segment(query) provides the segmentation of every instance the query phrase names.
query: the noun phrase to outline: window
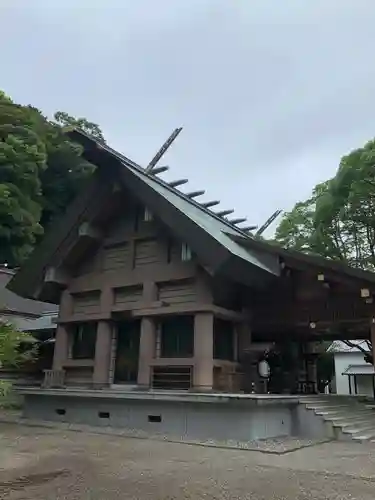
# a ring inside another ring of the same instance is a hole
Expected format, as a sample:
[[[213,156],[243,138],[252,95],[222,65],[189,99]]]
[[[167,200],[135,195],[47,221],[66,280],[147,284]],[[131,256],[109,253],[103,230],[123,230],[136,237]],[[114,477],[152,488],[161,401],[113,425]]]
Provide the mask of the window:
[[[181,260],[184,261],[188,261],[192,259],[192,253],[190,247],[185,243],[183,243],[181,247]]]
[[[229,321],[224,320],[215,318],[214,323],[214,359],[223,360],[234,361],[234,329],[233,324]]]
[[[160,323],[161,353],[161,357],[166,357],[170,358],[177,357],[181,358],[186,357],[192,357],[194,354],[194,318],[191,316],[177,316],[175,317],[167,318],[163,319]]]
[[[149,222],[153,220],[153,214],[148,207],[145,207],[144,210],[144,215],[143,220],[147,222]]]
[[[72,333],[71,354],[72,359],[93,359],[95,356],[96,336],[97,332],[97,323],[82,323],[75,326]]]

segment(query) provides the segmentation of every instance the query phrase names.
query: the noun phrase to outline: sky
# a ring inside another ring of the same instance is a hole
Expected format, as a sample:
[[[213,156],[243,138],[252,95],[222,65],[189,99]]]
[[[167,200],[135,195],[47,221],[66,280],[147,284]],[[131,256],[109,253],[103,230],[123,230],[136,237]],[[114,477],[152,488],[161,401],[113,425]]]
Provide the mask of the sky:
[[[37,107],[50,117],[58,110],[99,123],[109,144],[144,167],[174,129],[182,125],[183,131],[160,163],[169,165],[170,171],[163,177],[168,180],[186,177],[190,180],[181,190],[205,189],[207,193],[198,200],[221,199],[220,209],[234,208],[236,217],[245,216],[250,224],[262,224],[275,209],[290,210],[296,202],[307,198],[315,184],[333,176],[342,156],[375,136],[375,0],[4,0],[0,0],[0,87],[17,102]]]

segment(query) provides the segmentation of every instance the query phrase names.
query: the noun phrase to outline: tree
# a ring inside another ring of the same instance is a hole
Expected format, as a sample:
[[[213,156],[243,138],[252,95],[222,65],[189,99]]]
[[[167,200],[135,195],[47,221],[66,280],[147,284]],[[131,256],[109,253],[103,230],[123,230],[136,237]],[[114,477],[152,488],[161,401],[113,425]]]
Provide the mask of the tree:
[[[29,110],[13,104],[9,98],[0,96],[0,262],[15,266],[29,254],[38,236],[43,230],[39,223],[41,214],[41,192],[40,174],[46,167],[47,156],[45,146],[33,129],[33,114]]]
[[[13,368],[17,368],[26,362],[34,359],[36,348],[36,341],[29,333],[18,330],[10,323],[2,320],[0,320],[0,367]]]
[[[363,147],[355,150],[342,158],[336,175],[331,179],[315,187],[311,197],[306,201],[297,203],[291,212],[286,213],[276,231],[275,239],[287,248],[292,248],[319,255],[336,260],[342,260],[355,267],[371,270],[375,270],[375,140],[371,140]]]
[[[328,184],[328,189],[317,202],[314,223],[317,237],[324,241],[329,241],[331,245],[330,251],[337,257],[355,267],[371,270],[375,270],[375,171],[374,167],[375,155],[375,139],[366,143],[364,147],[355,150],[342,158],[336,175]]]
[[[366,348],[364,348],[361,344],[357,343],[354,343],[348,340],[344,340],[343,342],[349,347],[353,348],[362,352],[363,353],[365,362],[370,364],[374,364],[373,354],[372,349],[372,343],[369,339],[365,340],[366,344]]]
[[[72,143],[64,133],[64,125],[76,125],[104,142],[103,135],[99,126],[83,118],[76,119],[66,113],[58,112],[55,116],[56,122],[50,121],[35,107],[16,104],[4,92],[0,90],[0,264],[6,263],[11,267],[19,266],[28,256],[45,231],[65,210],[91,175],[95,167],[82,158],[82,147]]]
[[[18,330],[10,323],[0,320],[0,368],[17,368],[26,362],[34,359],[37,351],[37,345],[35,339],[30,334]],[[11,387],[11,383],[1,382],[0,380],[0,397],[6,395],[9,391]]]
[[[63,213],[81,189],[93,172],[95,167],[81,157],[82,148],[68,140],[59,125],[49,123],[49,134],[46,139],[47,157],[47,168],[40,175],[40,179],[42,187],[42,211],[40,223],[45,230]]]
[[[354,267],[374,271],[375,267],[375,140],[371,140],[362,147],[353,151],[341,159],[336,175],[331,179],[315,187],[311,197],[306,201],[297,203],[291,212],[285,214],[276,232],[275,239],[284,246],[334,259],[343,261]],[[372,346],[369,340],[368,345],[370,353],[356,345],[364,354],[365,361],[373,364]],[[350,346],[354,345],[349,341],[345,341]]]
[[[103,134],[99,126],[95,123],[91,122],[84,118],[75,118],[68,114],[69,113],[59,111],[55,113],[54,118],[57,124],[63,127],[76,127],[91,135],[95,138],[102,142],[106,142],[105,141]]]
[[[279,225],[276,230],[275,236],[275,240],[285,248],[290,248],[307,253],[320,254],[324,253],[324,245],[317,239],[315,229],[315,217],[316,205],[319,199],[328,189],[328,181],[318,185],[313,189],[312,196],[305,201],[296,203],[295,207],[289,212],[285,213]]]

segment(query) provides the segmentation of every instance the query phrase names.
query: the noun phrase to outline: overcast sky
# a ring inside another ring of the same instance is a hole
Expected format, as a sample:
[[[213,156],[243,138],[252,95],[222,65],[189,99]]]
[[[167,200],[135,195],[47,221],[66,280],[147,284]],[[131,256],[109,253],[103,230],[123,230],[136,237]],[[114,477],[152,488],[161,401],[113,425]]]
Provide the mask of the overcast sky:
[[[0,0],[1,87],[18,102],[34,105],[50,116],[59,109],[76,116],[84,116],[100,125],[109,144],[144,166],[176,126],[183,126],[184,130],[163,160],[171,169],[166,178],[188,177],[190,181],[185,190],[206,189],[205,199],[222,199],[222,208],[235,208],[237,216],[247,216],[250,223],[261,223],[277,208],[288,210],[298,201],[306,198],[315,184],[334,175],[341,156],[375,136],[375,0]]]

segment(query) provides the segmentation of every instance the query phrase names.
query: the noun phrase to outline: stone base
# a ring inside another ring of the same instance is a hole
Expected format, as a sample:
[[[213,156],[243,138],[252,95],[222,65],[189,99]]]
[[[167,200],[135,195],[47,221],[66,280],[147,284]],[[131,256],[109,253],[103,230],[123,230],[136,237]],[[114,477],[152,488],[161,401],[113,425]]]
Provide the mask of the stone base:
[[[206,439],[248,441],[285,436],[295,435],[295,416],[299,398],[288,396],[279,396],[173,392],[149,392],[133,391],[125,392],[106,390],[101,391],[72,389],[50,390],[25,389],[21,391],[25,398],[24,414],[26,418],[99,426],[107,426],[131,429],[153,433],[159,433],[169,436],[183,436],[190,439]]]

